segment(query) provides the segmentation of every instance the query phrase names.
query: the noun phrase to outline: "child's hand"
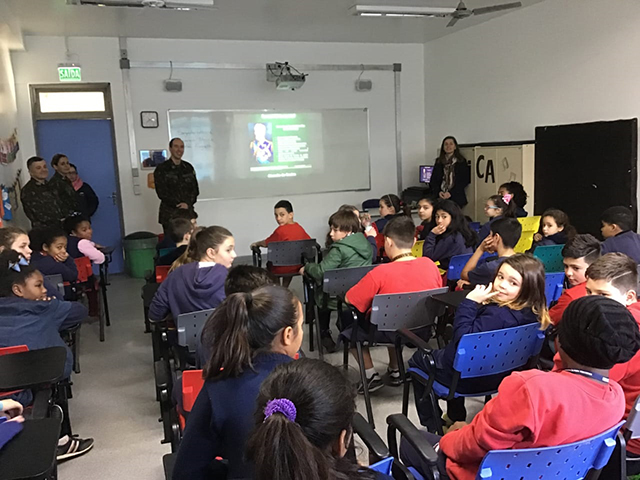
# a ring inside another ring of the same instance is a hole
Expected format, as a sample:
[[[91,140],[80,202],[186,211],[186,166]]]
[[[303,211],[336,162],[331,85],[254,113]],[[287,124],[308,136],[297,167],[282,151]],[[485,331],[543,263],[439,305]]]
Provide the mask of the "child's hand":
[[[301,275],[304,275],[304,269],[305,271],[304,267],[301,267],[298,273]]]
[[[539,242],[543,237],[540,233],[536,233],[535,235],[534,233],[533,239],[535,242]]]
[[[471,300],[477,303],[481,304],[500,293],[496,291],[492,291],[492,283],[490,283],[486,286],[478,285],[469,293],[466,298]]]
[[[4,413],[10,418],[17,417],[22,414],[23,410],[23,406],[18,402],[11,399],[6,399],[1,401],[2,405],[2,413]]]
[[[367,230],[365,230],[365,235],[371,237],[376,237],[377,235],[377,234],[374,228],[370,228]]]
[[[440,198],[445,199],[449,199],[451,196],[452,195],[448,192],[440,192],[439,194]]]
[[[61,251],[63,252],[58,252],[54,257],[54,259],[58,262],[64,262],[68,259],[69,255],[66,251]]]
[[[495,247],[491,236],[487,236],[481,243],[479,248],[480,248],[485,252],[492,253],[495,251]]]
[[[437,236],[442,234],[446,231],[446,227],[445,227],[442,225],[437,225],[430,231],[433,233]]]
[[[470,282],[466,280],[460,279],[459,279],[457,283],[457,288],[462,289],[460,290],[464,289],[464,286],[469,285],[470,285]]]
[[[468,425],[468,423],[464,421],[457,421],[448,429],[447,433],[450,433],[454,431],[459,430],[463,428]]]

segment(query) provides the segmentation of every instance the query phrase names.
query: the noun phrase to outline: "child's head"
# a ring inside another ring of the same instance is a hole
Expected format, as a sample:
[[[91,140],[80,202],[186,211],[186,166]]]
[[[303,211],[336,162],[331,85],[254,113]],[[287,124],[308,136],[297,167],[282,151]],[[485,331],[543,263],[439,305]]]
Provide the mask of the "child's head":
[[[562,250],[563,261],[565,274],[569,283],[573,286],[586,282],[586,271],[589,266],[600,257],[601,249],[601,244],[596,238],[589,234],[579,234],[567,242]]]
[[[336,242],[343,239],[349,235],[359,232],[362,228],[358,217],[354,216],[353,212],[346,210],[340,210],[329,217],[330,237],[333,242]]]
[[[604,255],[592,263],[586,271],[586,275],[587,279],[586,286],[587,295],[597,295],[611,298],[627,306],[637,302],[638,280],[637,266],[634,260],[622,253],[610,253]]]
[[[16,252],[12,250],[6,250],[0,254],[0,297],[7,297],[15,296],[29,300],[42,300],[46,298],[47,294],[42,274],[35,268],[27,264],[25,260],[21,260],[21,256]]]
[[[499,195],[493,195],[486,200],[484,209],[485,213],[488,218],[493,218],[502,216],[515,218],[515,203],[511,197]]]
[[[435,197],[428,195],[424,195],[418,202],[418,214],[419,218],[423,221],[432,221],[433,217],[434,209],[436,206],[436,201]]]
[[[402,203],[400,199],[397,195],[393,194],[387,194],[380,198],[379,203],[379,212],[381,217],[385,217],[389,215],[395,215],[403,212]]]
[[[270,271],[251,265],[237,265],[230,269],[226,278],[224,287],[226,297],[236,293],[245,293],[250,292],[264,286],[271,285],[277,285],[277,279]]]
[[[547,327],[550,322],[545,295],[545,274],[544,265],[530,254],[515,254],[502,262],[496,274],[493,284],[493,290],[499,292],[494,298],[497,303],[508,306],[513,309],[531,308],[536,313],[543,328]]]
[[[355,400],[356,396],[355,388],[343,372],[336,367],[320,360],[302,359],[277,366],[262,384],[257,400],[256,426],[248,442],[247,449],[248,455],[254,466],[256,480],[286,479],[357,479],[372,478],[370,474],[360,472],[357,463],[343,459],[352,440],[352,420],[356,410]]]
[[[92,239],[92,229],[90,220],[82,215],[73,215],[67,218],[66,218],[63,224],[63,228],[68,235],[72,235],[81,239],[90,240]]]
[[[522,231],[522,226],[517,219],[503,216],[503,217],[497,219],[491,223],[490,231],[490,235],[496,248],[500,245],[506,249],[513,249],[519,241]]]
[[[392,218],[383,229],[385,251],[388,257],[392,258],[398,254],[401,250],[410,250],[413,246],[415,242],[415,226],[411,218],[404,216]]]
[[[470,228],[466,219],[459,206],[454,202],[450,200],[443,200],[436,205],[434,219],[436,225],[441,225],[447,229],[445,234],[452,234],[459,233],[464,237],[466,246],[473,246],[477,241],[477,236]]]
[[[191,235],[194,229],[193,225],[191,221],[185,218],[177,218],[173,217],[169,222],[169,234],[171,239],[178,245],[184,245],[189,243]]]
[[[339,207],[338,211],[347,211],[352,212],[359,220],[360,216],[360,212],[356,206],[348,204],[344,204]]]
[[[572,301],[563,313],[562,320],[558,326],[558,340],[560,357],[565,368],[575,368],[586,367],[607,370],[620,363],[625,363],[632,359],[640,348],[640,332],[634,318],[628,309],[615,300],[598,296],[585,296]]]
[[[601,230],[602,236],[606,239],[614,236],[620,233],[634,229],[634,216],[630,209],[622,206],[613,206],[604,211],[601,217]]]
[[[542,234],[546,237],[554,235],[560,232],[568,233],[568,231],[571,227],[568,215],[564,212],[558,209],[548,209],[542,214],[541,223]]]
[[[255,354],[261,352],[272,352],[284,354],[293,358],[299,350],[303,340],[303,323],[304,317],[301,303],[289,289],[278,286],[265,286],[251,292],[233,294],[227,297],[223,303],[218,306],[203,330],[202,337],[203,342],[212,352],[211,357],[204,370],[204,378],[211,380],[239,376],[242,372],[251,369]]]
[[[67,253],[67,237],[65,233],[62,229],[55,227],[43,230],[40,237],[41,241],[41,245],[40,252],[54,258],[57,255]]]
[[[189,246],[189,256],[199,262],[214,262],[230,268],[236,256],[234,239],[230,231],[223,227],[219,226],[212,226],[198,230],[191,236],[191,240]]]
[[[0,229],[0,252],[9,250],[13,250],[17,252],[28,261],[30,261],[32,251],[30,247],[30,241],[29,237],[25,231],[17,227],[5,227]]]
[[[516,181],[513,181],[502,184],[499,188],[498,193],[501,197],[507,194],[511,194],[515,203],[518,207],[524,208],[525,205],[526,207],[528,195],[525,191],[522,184]]]
[[[180,218],[189,220],[191,223],[194,229],[198,227],[197,223],[198,213],[191,209],[179,209],[172,214],[172,219],[176,219]]]
[[[277,223],[280,226],[294,223],[294,216],[292,204],[287,200],[280,200],[275,204],[274,209],[274,215]]]

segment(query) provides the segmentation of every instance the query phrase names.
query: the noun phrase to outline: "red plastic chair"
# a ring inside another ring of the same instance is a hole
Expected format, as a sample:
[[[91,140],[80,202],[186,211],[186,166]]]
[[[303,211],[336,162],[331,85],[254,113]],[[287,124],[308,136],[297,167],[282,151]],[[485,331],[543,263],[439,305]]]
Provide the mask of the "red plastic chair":
[[[203,370],[184,370],[182,378],[183,408],[184,412],[190,412],[195,402],[198,395],[204,384],[203,374]],[[185,418],[179,413],[179,420],[181,429],[184,430],[186,423]]]
[[[82,256],[84,257],[75,258],[74,260],[77,268],[78,274],[78,283],[86,283],[93,274],[92,266],[91,262],[89,258]]]
[[[4,347],[0,348],[0,356],[1,356],[29,351],[28,345],[19,345],[17,346]],[[14,390],[16,391],[3,392],[0,394],[0,398],[4,398],[17,393],[21,392],[23,390]]]
[[[161,283],[166,279],[169,273],[171,266],[156,266],[155,275],[156,273],[156,283],[160,284]]]

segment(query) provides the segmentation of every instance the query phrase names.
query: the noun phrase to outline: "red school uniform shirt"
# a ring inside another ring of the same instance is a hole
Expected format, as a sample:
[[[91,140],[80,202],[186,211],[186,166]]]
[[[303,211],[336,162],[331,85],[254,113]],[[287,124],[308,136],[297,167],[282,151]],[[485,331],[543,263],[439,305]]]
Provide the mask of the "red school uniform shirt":
[[[267,246],[272,242],[303,240],[309,239],[311,238],[303,228],[297,223],[295,222],[291,224],[280,225],[276,229],[264,242]],[[275,274],[287,274],[296,273],[300,270],[301,265],[297,266],[277,267],[271,267],[270,271]]]
[[[442,287],[442,278],[437,267],[433,261],[425,256],[411,261],[399,261],[383,264],[373,269],[361,280],[347,292],[346,297],[349,303],[359,311],[368,314],[372,305],[373,297],[378,294],[389,294],[424,291]]]
[[[556,326],[560,323],[563,314],[566,309],[573,300],[586,296],[586,282],[576,285],[569,289],[565,289],[556,303],[549,311],[552,324]]]
[[[624,410],[624,393],[616,382],[603,383],[569,372],[544,372],[536,370],[512,373],[502,381],[497,396],[489,402],[470,424],[457,431],[448,433],[439,441],[440,449],[447,457],[446,468],[451,480],[475,480],[482,459],[488,451],[502,449],[521,449],[561,445],[582,440],[600,433],[621,421]]]

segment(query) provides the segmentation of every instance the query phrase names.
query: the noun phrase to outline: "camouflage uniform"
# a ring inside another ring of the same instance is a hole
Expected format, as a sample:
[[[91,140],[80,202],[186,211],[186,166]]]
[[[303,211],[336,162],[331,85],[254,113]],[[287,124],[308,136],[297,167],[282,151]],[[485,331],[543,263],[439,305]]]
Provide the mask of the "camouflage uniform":
[[[50,187],[56,190],[58,196],[60,208],[64,218],[80,211],[77,198],[77,195],[71,183],[67,178],[56,172],[49,181]]]
[[[64,215],[61,209],[57,191],[47,180],[43,183],[39,183],[32,179],[22,188],[21,195],[21,201],[23,205],[25,213],[31,221],[33,228],[60,226]]]
[[[181,209],[175,206],[180,203],[186,203],[191,211],[193,211],[193,206],[196,202],[199,194],[199,188],[194,168],[191,164],[183,160],[176,166],[170,158],[156,167],[154,174],[155,189],[157,194],[161,201],[158,220],[161,225],[166,226],[174,214]]]

